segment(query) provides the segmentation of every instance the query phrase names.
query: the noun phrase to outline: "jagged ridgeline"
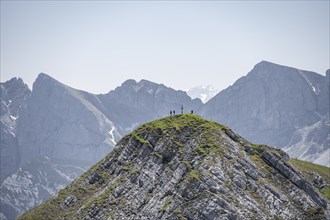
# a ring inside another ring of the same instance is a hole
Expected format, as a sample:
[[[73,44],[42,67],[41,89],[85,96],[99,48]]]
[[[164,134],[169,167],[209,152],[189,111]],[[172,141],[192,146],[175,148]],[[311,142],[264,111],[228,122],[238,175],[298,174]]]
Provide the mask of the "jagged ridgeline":
[[[330,169],[297,160],[290,160],[285,152],[263,145],[255,145],[248,142],[228,128],[215,122],[206,120],[200,116],[184,114],[163,118],[143,125],[121,139],[114,150],[102,160],[64,189],[59,191],[58,195],[21,216],[20,219],[199,219],[310,219],[329,219],[330,177]]]

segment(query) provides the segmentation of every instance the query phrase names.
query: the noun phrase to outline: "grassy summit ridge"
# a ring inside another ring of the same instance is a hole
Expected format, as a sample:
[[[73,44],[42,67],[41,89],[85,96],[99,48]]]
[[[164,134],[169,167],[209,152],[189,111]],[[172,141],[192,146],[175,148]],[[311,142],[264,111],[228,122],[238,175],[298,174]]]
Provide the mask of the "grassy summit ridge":
[[[222,125],[193,114],[181,114],[183,115],[170,116],[141,125],[118,142],[116,148],[103,159],[50,200],[24,214],[20,219],[140,219],[144,217],[152,219],[211,219],[216,216],[226,218],[262,218],[266,216],[288,218],[295,216],[302,218],[313,216],[324,217],[324,202],[313,190],[319,190],[326,195],[327,191],[310,185],[303,180],[299,180],[309,187],[307,191],[312,193],[310,197],[304,189],[300,188],[281,172],[281,168],[290,173],[297,179],[302,178],[299,172],[305,175],[312,171],[321,175],[325,181],[326,187],[329,186],[329,178],[326,174],[330,169],[322,167],[317,169],[312,165],[301,165],[299,161],[289,160],[286,154],[281,150],[262,145],[255,145],[248,142],[228,128]],[[268,200],[271,199],[276,206],[269,205]]]
[[[113,190],[117,186],[121,184],[122,180],[120,178],[113,181],[109,180],[110,176],[107,172],[101,172],[99,179],[100,185],[108,181],[115,183],[103,190],[100,190],[98,184],[88,184],[91,175],[105,165],[110,161],[117,161],[118,156],[122,153],[123,149],[117,147],[102,160],[97,163],[81,176],[64,189],[60,190],[58,194],[53,198],[47,201],[23,215],[18,219],[55,219],[58,217],[71,218],[74,214],[75,210],[67,209],[66,212],[61,212],[63,205],[70,195],[74,195],[76,198],[75,204],[83,205],[82,213],[90,207],[96,198],[96,203],[102,203]],[[189,137],[191,132],[202,131],[203,141],[195,153],[203,155],[206,151],[203,143],[207,142],[211,145],[210,141],[211,133],[218,132],[222,129],[227,129],[226,127],[215,122],[207,120],[197,115],[191,114],[182,114],[180,115],[170,116],[149,122],[142,125],[122,138],[117,145],[130,140],[136,141],[143,145],[153,148],[152,143],[148,141],[148,136],[156,136],[160,138],[165,137],[169,137],[171,141],[176,138],[176,134],[180,134],[183,130],[187,130]],[[132,168],[131,164],[124,164],[123,169],[131,174],[138,173],[139,170]],[[178,141],[174,141],[175,145],[179,147],[178,153],[182,153],[183,144]],[[156,151],[151,154],[163,160],[163,155]],[[184,161],[187,166],[191,166],[188,161]],[[194,176],[195,171],[192,171],[190,175]]]

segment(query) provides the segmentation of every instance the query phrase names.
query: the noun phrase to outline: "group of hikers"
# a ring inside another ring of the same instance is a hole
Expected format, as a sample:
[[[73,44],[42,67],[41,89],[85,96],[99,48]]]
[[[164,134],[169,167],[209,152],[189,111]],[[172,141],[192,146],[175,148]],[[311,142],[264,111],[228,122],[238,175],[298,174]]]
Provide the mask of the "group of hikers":
[[[174,115],[173,116],[175,115],[175,110],[171,111],[173,110],[170,110],[170,116]],[[181,114],[183,114],[183,109],[184,109],[182,104],[181,109]],[[192,109],[190,113],[193,114],[193,110]]]

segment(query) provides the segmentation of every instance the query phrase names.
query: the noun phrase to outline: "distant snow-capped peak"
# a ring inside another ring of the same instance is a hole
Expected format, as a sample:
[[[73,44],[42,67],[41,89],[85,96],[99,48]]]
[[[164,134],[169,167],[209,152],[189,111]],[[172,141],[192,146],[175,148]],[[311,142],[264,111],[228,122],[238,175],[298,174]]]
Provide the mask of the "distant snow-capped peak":
[[[215,95],[220,91],[216,89],[211,85],[205,85],[203,86],[199,86],[191,88],[187,90],[186,91],[189,96],[194,99],[194,98],[198,98],[201,99],[202,102],[205,103],[215,96]]]

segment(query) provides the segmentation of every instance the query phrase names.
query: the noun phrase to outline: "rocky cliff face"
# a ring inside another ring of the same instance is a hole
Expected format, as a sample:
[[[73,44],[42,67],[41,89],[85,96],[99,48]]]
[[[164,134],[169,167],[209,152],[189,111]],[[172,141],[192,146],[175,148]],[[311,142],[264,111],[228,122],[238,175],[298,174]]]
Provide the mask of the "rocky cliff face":
[[[324,218],[329,219],[329,201],[321,194],[322,188],[328,191],[330,181],[329,168],[322,167],[325,175],[312,174],[320,181],[309,182],[302,167],[294,166],[288,155],[281,150],[268,147],[264,145],[254,145],[245,140],[228,128],[216,123],[194,115],[177,115],[148,123],[141,126],[120,140],[116,147],[111,153],[62,191],[55,197],[20,217],[20,219],[174,219],[263,219],[270,218],[297,219]]]
[[[313,72],[304,71],[263,61],[255,66],[246,76],[241,78],[228,88],[222,91],[207,103],[203,106],[202,115],[208,118],[228,125],[248,139],[258,143],[262,143],[269,144],[273,146],[285,147],[288,149],[296,144],[306,146],[304,151],[300,150],[301,154],[291,154],[294,156],[311,161],[315,161],[329,149],[328,139],[330,139],[330,133],[324,137],[324,132],[329,130],[329,72],[326,77]],[[323,121],[323,128],[314,130],[313,134],[302,133],[300,129],[305,129]],[[314,136],[314,142],[311,146],[307,139],[308,134]],[[330,160],[323,164],[330,166]]]
[[[18,148],[16,140],[17,119],[18,119],[20,110],[26,103],[26,101],[31,92],[27,85],[19,78],[14,78],[6,82],[0,84],[1,99],[1,112],[0,121],[1,125],[0,127],[1,137],[0,144],[1,142],[0,152],[1,150],[0,159],[0,168],[1,170],[0,175],[0,179],[2,179],[14,172],[15,172],[18,167],[19,159]]]

